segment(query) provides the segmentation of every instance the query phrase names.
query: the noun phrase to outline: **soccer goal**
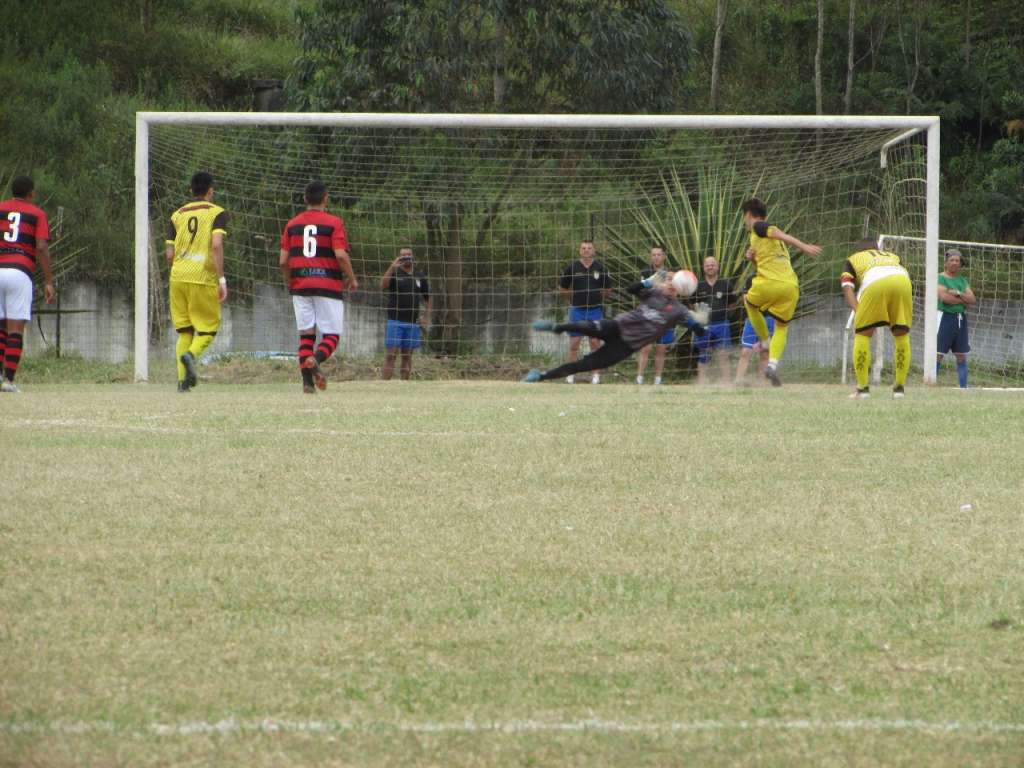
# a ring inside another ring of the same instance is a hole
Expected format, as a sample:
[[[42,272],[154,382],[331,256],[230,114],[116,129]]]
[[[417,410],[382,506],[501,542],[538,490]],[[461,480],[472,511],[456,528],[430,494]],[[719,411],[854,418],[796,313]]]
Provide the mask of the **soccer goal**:
[[[556,287],[562,271],[577,257],[581,240],[591,240],[614,289],[605,309],[613,313],[631,304],[623,288],[636,279],[654,243],[665,246],[670,264],[700,271],[705,256],[718,257],[722,274],[742,285],[750,275],[739,205],[753,195],[767,201],[770,221],[825,249],[821,258],[794,257],[802,298],[786,354],[787,380],[830,378],[841,365],[845,312],[837,276],[853,242],[869,233],[921,239],[912,270],[922,312],[915,354],[927,382],[934,377],[936,287],[938,270],[939,120],[935,117],[766,116],[469,115],[140,112],[136,124],[135,374],[139,381],[148,379],[150,356],[173,357],[173,335],[167,309],[163,238],[169,214],[188,199],[188,181],[195,170],[208,170],[215,177],[215,200],[232,214],[225,249],[230,295],[212,354],[294,354],[296,341],[291,306],[276,267],[281,228],[302,206],[301,193],[308,180],[322,179],[329,188],[330,210],[344,218],[360,289],[348,299],[341,355],[374,357],[383,351],[387,299],[379,280],[402,246],[413,248],[416,268],[427,276],[434,308],[424,350],[443,359],[464,356],[560,357],[566,340],[529,330],[533,319],[564,317],[568,304]]]

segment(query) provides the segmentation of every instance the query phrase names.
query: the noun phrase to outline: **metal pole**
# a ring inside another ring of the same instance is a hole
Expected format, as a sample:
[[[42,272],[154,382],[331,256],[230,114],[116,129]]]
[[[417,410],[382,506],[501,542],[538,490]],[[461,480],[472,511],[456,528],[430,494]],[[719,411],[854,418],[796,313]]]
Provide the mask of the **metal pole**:
[[[146,382],[148,377],[149,327],[149,189],[148,140],[149,126],[144,113],[137,113],[136,121],[135,172],[135,246],[134,295],[134,362],[136,382]]]
[[[928,128],[927,137],[926,227],[925,269],[924,314],[924,336],[922,364],[924,382],[932,385],[936,382],[937,318],[937,289],[939,254],[940,139],[940,121],[936,119]]]

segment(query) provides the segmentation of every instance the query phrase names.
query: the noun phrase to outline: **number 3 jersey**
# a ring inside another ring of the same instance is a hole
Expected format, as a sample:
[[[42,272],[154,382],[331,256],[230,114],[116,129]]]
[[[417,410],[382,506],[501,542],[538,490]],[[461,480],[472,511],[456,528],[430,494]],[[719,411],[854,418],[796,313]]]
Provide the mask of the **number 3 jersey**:
[[[337,299],[343,299],[344,278],[335,250],[349,250],[343,221],[337,216],[318,210],[307,210],[290,219],[283,230],[280,249],[288,253],[288,264],[290,272],[289,291],[291,295],[306,296],[318,296]]]
[[[36,267],[36,250],[38,242],[49,240],[49,232],[46,214],[38,207],[22,199],[12,198],[0,203],[0,268],[10,268],[17,269],[32,277]]]
[[[221,207],[205,200],[194,200],[181,207],[171,215],[171,220],[166,243],[174,247],[174,256],[170,276],[171,281],[216,286],[219,280],[212,258],[212,237],[214,233],[227,234],[228,213]]]

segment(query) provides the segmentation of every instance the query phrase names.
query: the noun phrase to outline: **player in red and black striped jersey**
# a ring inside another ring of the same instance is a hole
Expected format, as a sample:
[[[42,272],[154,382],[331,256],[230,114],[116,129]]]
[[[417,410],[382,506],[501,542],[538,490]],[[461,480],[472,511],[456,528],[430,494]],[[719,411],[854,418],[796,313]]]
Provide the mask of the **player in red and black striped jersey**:
[[[12,183],[12,198],[0,202],[0,362],[2,366],[0,377],[0,392],[18,392],[13,382],[21,359],[24,328],[31,316],[33,278],[37,264],[42,269],[44,277],[44,296],[46,303],[52,303],[56,296],[48,250],[49,230],[45,211],[31,203],[34,197],[34,182],[29,176],[18,176]]]
[[[319,365],[329,358],[337,347],[343,329],[344,311],[343,297],[345,291],[354,291],[359,287],[348,254],[348,243],[343,221],[337,216],[327,213],[328,192],[322,181],[312,181],[305,189],[306,210],[287,222],[281,237],[279,264],[285,283],[291,295],[300,339],[298,356],[304,392],[311,393],[326,387],[326,379]],[[321,335],[320,345],[316,346],[317,329]]]

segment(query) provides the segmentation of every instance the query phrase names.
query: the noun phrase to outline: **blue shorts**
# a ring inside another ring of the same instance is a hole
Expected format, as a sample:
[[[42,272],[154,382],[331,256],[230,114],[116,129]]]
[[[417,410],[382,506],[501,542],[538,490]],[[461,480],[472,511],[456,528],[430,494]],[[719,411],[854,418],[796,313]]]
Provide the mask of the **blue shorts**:
[[[603,307],[593,307],[589,308],[572,306],[569,310],[568,321],[574,323],[588,321],[599,321],[604,318],[604,314]],[[568,336],[575,337],[580,337],[585,334],[570,332]]]
[[[711,350],[731,347],[731,325],[727,320],[708,324],[707,333],[702,336],[694,335],[693,340],[694,347],[698,352],[698,363],[707,364],[711,358]]]
[[[741,339],[741,346],[745,348],[752,348],[759,340],[749,319],[747,319],[744,324]],[[774,318],[765,316],[766,322],[769,334],[769,338],[774,332]]]
[[[385,345],[386,349],[414,350],[421,346],[421,330],[419,324],[388,319],[386,324]]]
[[[937,354],[945,354],[951,351],[955,354],[967,354],[970,350],[968,335],[968,326],[966,314],[960,313],[940,312],[937,339]]]

